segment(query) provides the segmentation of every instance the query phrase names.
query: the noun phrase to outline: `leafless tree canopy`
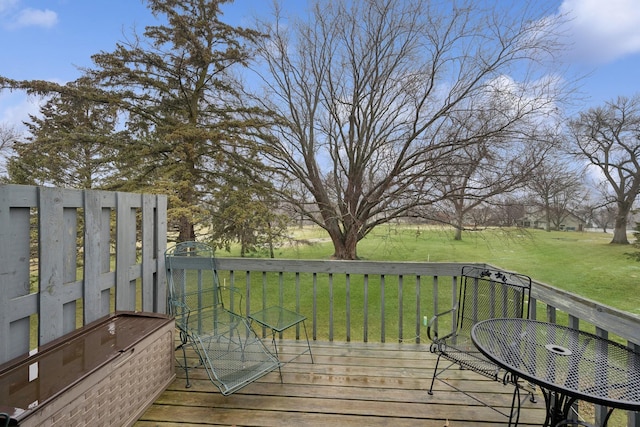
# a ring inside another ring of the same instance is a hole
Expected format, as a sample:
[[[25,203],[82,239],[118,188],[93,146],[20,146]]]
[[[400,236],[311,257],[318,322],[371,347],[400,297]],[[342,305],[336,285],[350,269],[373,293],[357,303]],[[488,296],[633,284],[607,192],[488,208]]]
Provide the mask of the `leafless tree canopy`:
[[[19,137],[19,133],[15,127],[9,125],[4,123],[0,123],[0,180],[4,175],[6,178],[6,162],[9,157],[12,147],[14,143]]]
[[[617,207],[617,212],[614,225],[614,235],[612,243],[628,244],[627,231],[627,219],[634,202],[640,190],[640,95],[633,98],[621,97],[614,101],[606,103],[603,107],[593,108],[583,113],[576,119],[572,121],[570,127],[575,149],[574,154],[580,159],[586,159],[589,165],[602,177],[602,181],[606,182],[611,191]]]
[[[560,158],[560,156],[551,156],[541,163],[531,175],[528,181],[528,187],[533,199],[533,205],[544,215],[546,226],[546,231],[559,230],[562,223],[571,215],[579,216],[579,212],[588,197],[583,184],[584,178],[574,162],[569,162]]]
[[[473,176],[476,181],[484,180],[488,163],[503,173],[490,173],[500,179],[510,168],[516,174],[522,165],[500,163],[506,158],[533,159],[528,149],[548,140],[548,118],[553,115],[560,84],[537,67],[559,48],[555,34],[556,22],[539,9],[519,3],[508,10],[487,7],[484,1],[449,2],[378,0],[353,1],[322,1],[314,6],[307,21],[289,21],[276,9],[273,22],[263,23],[260,30],[270,35],[256,47],[265,64],[261,72],[266,87],[261,99],[279,118],[264,141],[266,158],[279,169],[287,198],[300,212],[326,229],[333,240],[336,258],[355,259],[357,242],[376,226],[443,199],[463,184],[457,183],[452,188],[437,184],[454,171],[453,162],[471,163],[468,154],[485,150],[484,163]]]
[[[474,228],[477,224],[478,213],[484,212],[489,204],[499,204],[506,194],[520,190],[535,173],[538,167],[557,140],[552,129],[546,129],[543,124],[518,113],[512,117],[501,113],[510,101],[504,102],[499,91],[493,94],[494,100],[484,100],[475,107],[466,111],[453,112],[448,140],[455,144],[455,151],[440,163],[438,175],[425,177],[433,182],[439,193],[443,195],[443,200],[435,204],[431,211],[437,213],[435,220],[448,223],[455,228],[455,240],[462,239],[462,231],[470,225]]]

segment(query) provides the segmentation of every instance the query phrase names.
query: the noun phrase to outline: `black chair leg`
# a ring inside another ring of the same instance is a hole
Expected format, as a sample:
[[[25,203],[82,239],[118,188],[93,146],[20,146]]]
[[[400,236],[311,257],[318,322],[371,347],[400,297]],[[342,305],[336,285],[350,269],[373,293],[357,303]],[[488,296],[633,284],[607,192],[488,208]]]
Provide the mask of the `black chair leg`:
[[[520,397],[520,389],[516,383],[514,386],[514,391],[513,395],[512,400],[511,410],[509,418],[509,426],[517,426],[519,419],[521,402]],[[515,416],[515,423],[514,420],[514,414]]]
[[[437,374],[438,367],[440,359],[440,354],[439,354],[437,359],[432,380],[428,393],[429,395],[433,395],[433,388],[434,384]]]

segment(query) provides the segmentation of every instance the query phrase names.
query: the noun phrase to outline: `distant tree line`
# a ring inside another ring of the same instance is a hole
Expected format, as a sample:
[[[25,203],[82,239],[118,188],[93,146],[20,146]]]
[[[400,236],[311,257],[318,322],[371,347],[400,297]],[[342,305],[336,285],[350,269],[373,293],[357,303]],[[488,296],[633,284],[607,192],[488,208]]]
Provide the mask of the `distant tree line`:
[[[527,1],[510,6],[470,0],[464,6],[423,0],[316,1],[310,4],[308,19],[286,16],[276,3],[272,19],[256,22],[253,28],[232,27],[222,20],[225,0],[147,0],[148,7],[159,22],[117,44],[113,51],[96,53],[80,78],[65,85],[0,77],[0,88],[44,97],[39,115],[30,115],[25,136],[4,125],[0,130],[0,150],[7,159],[3,180],[11,183],[162,193],[169,195],[169,221],[178,241],[193,240],[201,232],[223,249],[239,241],[243,255],[266,249],[272,257],[274,245],[286,237],[286,227],[294,217],[324,228],[333,242],[335,259],[357,259],[357,243],[378,226],[396,220],[432,221],[452,225],[458,240],[465,229],[494,225],[516,225],[524,213],[523,206],[533,206],[544,215],[547,229],[559,228],[569,214],[614,230],[613,243],[627,244],[626,223],[640,188],[640,97],[620,98],[567,119],[561,112],[574,89],[549,68],[554,56],[563,53],[557,28],[564,18]]]

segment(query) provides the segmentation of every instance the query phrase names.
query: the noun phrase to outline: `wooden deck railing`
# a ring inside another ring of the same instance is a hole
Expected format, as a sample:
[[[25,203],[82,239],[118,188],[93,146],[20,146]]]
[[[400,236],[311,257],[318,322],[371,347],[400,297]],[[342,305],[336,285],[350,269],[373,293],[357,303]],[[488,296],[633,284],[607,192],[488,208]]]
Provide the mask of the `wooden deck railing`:
[[[118,310],[166,311],[166,285],[163,254],[167,241],[166,196],[7,185],[0,186],[0,363],[27,352],[98,318]],[[424,318],[454,306],[458,293],[458,275],[463,264],[447,263],[249,259],[223,257],[217,260],[222,280],[244,292],[244,306],[247,314],[277,303],[307,315],[312,340],[327,341],[425,342]],[[530,307],[531,317],[587,329],[621,342],[633,349],[640,350],[640,318],[539,282],[534,282]],[[640,417],[630,412],[628,426],[640,427]],[[303,338],[298,327],[291,338]],[[603,408],[596,408],[596,417],[602,417]]]
[[[426,333],[424,319],[454,306],[458,296],[458,275],[463,264],[453,263],[293,260],[230,258],[217,258],[217,264],[223,280],[244,292],[244,302],[246,313],[253,312],[272,304],[279,304],[299,311],[308,316],[314,340],[424,342]],[[588,330],[598,335],[616,340],[635,350],[640,351],[640,317],[616,309],[534,280],[529,308],[530,317]],[[628,426],[640,427],[640,417],[637,413],[628,413]],[[606,414],[606,408],[593,406],[598,423]],[[294,338],[300,339],[299,329]]]

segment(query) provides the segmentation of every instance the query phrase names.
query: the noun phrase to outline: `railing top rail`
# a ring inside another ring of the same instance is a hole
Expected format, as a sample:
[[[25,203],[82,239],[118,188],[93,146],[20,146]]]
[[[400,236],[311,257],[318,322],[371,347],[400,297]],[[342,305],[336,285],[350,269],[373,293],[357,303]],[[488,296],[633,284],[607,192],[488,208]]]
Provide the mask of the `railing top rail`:
[[[224,257],[215,259],[220,270],[247,271],[278,272],[318,273],[331,274],[389,275],[424,276],[459,276],[462,265],[470,265],[470,263],[407,262],[370,261],[318,260],[265,259],[251,258],[231,258]],[[485,266],[481,262],[472,265]]]
[[[533,280],[532,297],[568,314],[590,323],[597,327],[615,334],[627,340],[636,344],[640,344],[640,317],[631,313],[614,308],[571,292],[560,289],[539,281]]]

